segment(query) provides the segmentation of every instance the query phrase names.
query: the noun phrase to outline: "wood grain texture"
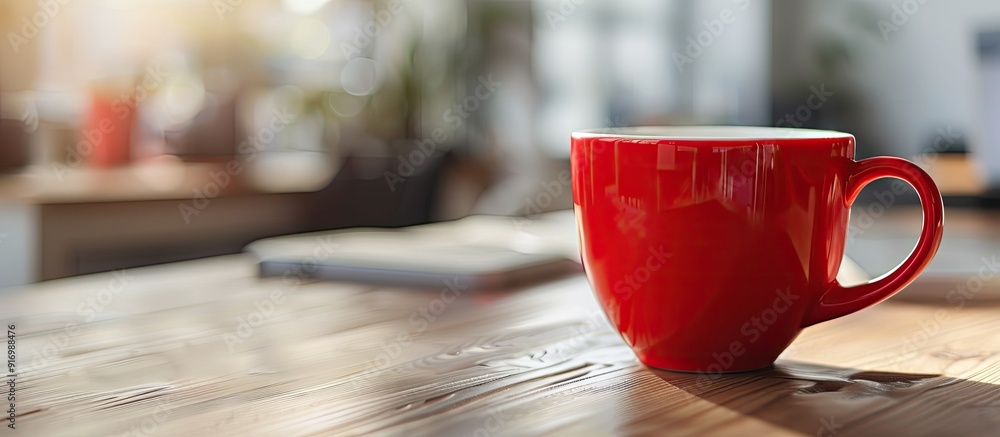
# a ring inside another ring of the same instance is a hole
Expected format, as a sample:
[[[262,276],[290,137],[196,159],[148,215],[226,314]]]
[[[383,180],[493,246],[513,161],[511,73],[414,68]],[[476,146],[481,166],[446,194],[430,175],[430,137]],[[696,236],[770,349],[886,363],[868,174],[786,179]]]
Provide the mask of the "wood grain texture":
[[[890,301],[863,312],[807,329],[772,369],[754,372],[713,376],[657,371],[641,366],[599,312],[584,277],[576,276],[520,290],[487,293],[466,291],[447,303],[439,290],[392,289],[332,282],[310,283],[255,278],[252,258],[233,256],[127,271],[125,275],[101,274],[44,283],[3,292],[0,322],[16,324],[19,358],[17,431],[9,435],[70,436],[109,435],[414,435],[418,436],[643,435],[1000,435],[1000,306],[984,303],[959,307],[945,302],[917,304]]]

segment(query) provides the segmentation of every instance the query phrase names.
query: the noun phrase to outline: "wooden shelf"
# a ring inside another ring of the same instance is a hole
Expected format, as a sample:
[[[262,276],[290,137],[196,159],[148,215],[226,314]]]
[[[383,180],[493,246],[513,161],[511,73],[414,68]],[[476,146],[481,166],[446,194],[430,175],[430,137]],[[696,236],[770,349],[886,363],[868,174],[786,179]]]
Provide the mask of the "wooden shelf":
[[[259,189],[246,182],[241,168],[237,177],[227,172],[225,163],[185,163],[177,161],[151,163],[104,169],[53,167],[37,167],[19,174],[0,177],[0,203],[54,204],[193,199],[200,193],[210,198],[249,194],[282,193],[298,193],[314,191],[322,187],[306,184],[295,186],[284,185],[273,189]]]

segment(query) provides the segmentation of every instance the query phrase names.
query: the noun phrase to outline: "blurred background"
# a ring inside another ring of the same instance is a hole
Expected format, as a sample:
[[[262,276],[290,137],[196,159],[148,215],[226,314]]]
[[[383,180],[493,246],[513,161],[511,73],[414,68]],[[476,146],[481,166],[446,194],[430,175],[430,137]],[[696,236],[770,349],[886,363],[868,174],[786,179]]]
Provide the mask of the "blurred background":
[[[1000,186],[1000,3],[986,0],[922,1],[674,0],[2,0],[0,8],[0,286],[238,252],[249,242],[270,236],[358,226],[398,227],[483,214],[524,215],[572,207],[568,181],[569,133],[574,129],[636,125],[727,124],[835,129],[857,134],[859,157],[894,155],[914,160],[934,176],[952,207],[985,208],[998,203],[995,187]],[[873,183],[859,204],[886,188]],[[915,203],[911,190],[892,202]]]

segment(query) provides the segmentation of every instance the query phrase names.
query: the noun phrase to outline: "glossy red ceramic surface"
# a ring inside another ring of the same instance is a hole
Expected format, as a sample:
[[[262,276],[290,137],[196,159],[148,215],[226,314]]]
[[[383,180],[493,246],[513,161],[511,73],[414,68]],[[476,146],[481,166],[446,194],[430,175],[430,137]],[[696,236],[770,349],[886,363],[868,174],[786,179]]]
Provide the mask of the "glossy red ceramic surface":
[[[854,162],[854,136],[834,132],[773,129],[701,128],[648,129],[605,133],[575,133],[572,140],[573,193],[584,266],[596,295],[610,321],[645,364],[664,369],[714,373],[754,369],[770,365],[804,327],[854,312],[886,299],[913,280],[931,260],[941,240],[943,215],[941,196],[929,176],[918,167],[900,158],[879,157]],[[914,251],[896,270],[868,284],[844,289],[836,280],[845,245],[850,204],[867,182],[884,177],[901,178],[915,187],[924,208],[923,232]]]

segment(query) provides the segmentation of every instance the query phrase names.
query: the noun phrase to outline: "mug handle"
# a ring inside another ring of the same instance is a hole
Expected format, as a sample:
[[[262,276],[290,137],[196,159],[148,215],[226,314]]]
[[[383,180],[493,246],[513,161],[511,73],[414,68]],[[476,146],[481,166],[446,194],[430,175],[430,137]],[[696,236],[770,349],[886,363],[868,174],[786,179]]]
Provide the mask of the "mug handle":
[[[892,271],[867,283],[850,287],[844,287],[834,280],[827,290],[818,300],[804,321],[804,327],[846,315],[878,303],[890,297],[914,280],[932,259],[938,249],[943,233],[943,202],[938,189],[929,175],[916,165],[904,159],[892,157],[874,157],[849,164],[844,200],[849,207],[868,183],[881,178],[896,178],[908,183],[915,189],[919,197],[923,212],[922,229],[915,247],[905,260]]]

